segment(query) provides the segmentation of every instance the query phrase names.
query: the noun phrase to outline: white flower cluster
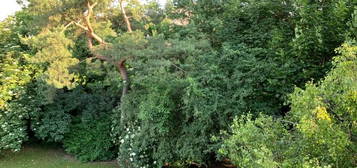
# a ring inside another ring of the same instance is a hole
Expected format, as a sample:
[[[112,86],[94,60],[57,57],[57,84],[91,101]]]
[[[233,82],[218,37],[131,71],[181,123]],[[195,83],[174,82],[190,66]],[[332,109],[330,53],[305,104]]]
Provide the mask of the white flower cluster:
[[[124,145],[121,147],[124,148],[123,150],[127,151],[129,157],[127,161],[130,161],[132,165],[132,167],[139,168],[150,168],[155,166],[152,166],[156,164],[156,161],[152,162],[154,163],[149,163],[149,156],[150,155],[146,154],[145,149],[135,149],[133,142],[134,142],[134,138],[140,133],[141,129],[141,127],[139,126],[127,126],[129,127],[125,127],[125,131],[124,135],[119,137],[119,139],[120,145]]]
[[[133,139],[136,135],[141,130],[140,126],[135,127],[137,128],[133,127],[129,127],[125,128],[126,132],[126,135],[123,137],[120,136],[119,139],[120,144],[122,144],[127,140]],[[132,146],[132,144],[129,145]]]
[[[4,122],[1,126],[1,127],[3,131],[7,132],[7,131],[9,127],[8,123],[6,122]]]
[[[7,124],[6,121],[5,123],[0,126],[3,128],[5,128]]]

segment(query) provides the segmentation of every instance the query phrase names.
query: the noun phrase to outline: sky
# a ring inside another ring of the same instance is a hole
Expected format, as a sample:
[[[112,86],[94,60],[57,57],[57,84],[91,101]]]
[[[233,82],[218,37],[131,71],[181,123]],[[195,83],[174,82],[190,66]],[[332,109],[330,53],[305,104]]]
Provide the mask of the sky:
[[[16,2],[16,0],[1,0],[0,5],[0,21],[4,20],[4,19],[10,15],[13,15],[16,11],[21,10],[21,8]],[[161,5],[163,5],[165,4],[166,0],[158,0]]]
[[[0,5],[0,20],[2,20],[6,18],[8,16],[13,14],[17,11],[21,9],[21,8],[16,2],[16,0],[1,0]]]

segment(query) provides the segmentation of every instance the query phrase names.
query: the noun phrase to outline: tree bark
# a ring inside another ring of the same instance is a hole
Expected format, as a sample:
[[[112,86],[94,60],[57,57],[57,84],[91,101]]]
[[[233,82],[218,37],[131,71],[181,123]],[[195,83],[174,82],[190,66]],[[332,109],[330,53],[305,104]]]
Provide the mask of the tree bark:
[[[120,73],[123,80],[123,85],[122,94],[121,98],[123,99],[124,97],[128,92],[130,83],[126,67],[125,66],[126,59],[124,58],[117,62],[117,67]]]
[[[121,11],[123,15],[123,17],[127,27],[127,31],[130,32],[132,32],[131,24],[127,15],[126,14],[125,9],[123,5],[124,0],[120,0],[120,5]]]
[[[98,4],[96,3],[92,4],[91,5],[89,1],[87,1],[87,14],[84,18],[85,26],[77,22],[74,22],[74,24],[86,31],[87,37],[87,44],[89,49],[95,58],[99,59],[100,60],[110,62],[114,64],[117,68],[123,81],[123,86],[121,98],[121,103],[123,100],[124,96],[128,93],[129,87],[129,79],[126,67],[125,66],[126,58],[124,58],[118,61],[116,61],[108,57],[98,54],[93,51],[93,39],[94,39],[100,43],[101,45],[105,45],[106,43],[103,39],[96,34],[95,33],[92,27],[90,20],[90,18],[93,14],[93,8]],[[121,3],[121,5],[122,11],[126,19],[128,30],[130,33],[132,31],[131,28],[129,20],[126,15],[123,7]]]

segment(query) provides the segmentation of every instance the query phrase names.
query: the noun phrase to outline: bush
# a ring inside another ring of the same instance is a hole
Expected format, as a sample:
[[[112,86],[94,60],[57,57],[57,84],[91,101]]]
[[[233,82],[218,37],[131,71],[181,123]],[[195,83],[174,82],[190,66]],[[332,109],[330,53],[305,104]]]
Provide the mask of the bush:
[[[289,120],[297,123],[296,128],[299,133],[304,144],[304,154],[320,162],[340,167],[348,167],[354,164],[356,161],[352,154],[356,152],[356,144],[353,139],[357,132],[357,126],[355,122],[357,119],[357,76],[356,72],[357,68],[357,47],[354,43],[345,44],[337,50],[341,55],[334,58],[334,68],[319,85],[308,83],[305,90],[297,89],[291,96],[291,111],[289,115]]]
[[[70,131],[69,127],[71,120],[71,118],[69,114],[64,111],[62,106],[54,105],[48,105],[45,111],[37,112],[39,113],[38,120],[37,119],[36,121],[34,116],[32,116],[34,120],[33,119],[34,123],[32,123],[32,128],[35,133],[36,137],[42,140],[44,140],[48,142],[60,142],[64,139],[64,134]]]
[[[356,124],[357,102],[357,77],[356,73],[357,67],[357,47],[353,44],[345,44],[337,50],[342,55],[334,58],[334,69],[317,85],[310,83],[306,84],[306,89],[297,89],[291,95],[291,110],[285,120],[274,120],[270,117],[265,116],[261,116],[254,120],[249,116],[243,117],[235,120],[231,128],[232,132],[228,138],[224,138],[224,142],[219,151],[222,154],[230,158],[232,162],[242,167],[352,167],[356,162],[354,155],[356,152],[356,144],[353,140],[357,130]],[[284,122],[290,125],[284,126]]]
[[[104,160],[108,160],[113,159],[115,155],[114,146],[111,140],[110,133],[110,125],[111,123],[108,117],[101,117],[103,118],[86,121],[82,121],[78,118],[70,128],[71,131],[66,134],[64,140],[63,140],[65,151],[75,155],[79,160],[84,161]]]
[[[102,89],[98,89],[96,94],[87,90],[88,93],[83,92],[80,88],[71,92],[66,95],[67,101],[65,98],[65,109],[69,110],[73,120],[70,124],[69,131],[64,134],[63,145],[66,152],[73,154],[77,158],[82,161],[109,160],[115,158],[116,150],[112,141],[111,132],[111,119],[110,119],[116,98],[110,96],[113,88]],[[101,82],[96,83],[91,83],[92,87],[98,88],[102,86]],[[76,99],[75,103],[71,102]],[[80,93],[81,97],[77,97]]]
[[[7,109],[3,112],[0,108],[0,151],[4,149],[10,149],[14,151],[17,151],[21,149],[21,147],[22,143],[28,139],[27,129],[26,124],[27,124],[26,120],[28,117],[28,109],[22,104],[20,104],[24,102],[14,102],[14,101],[8,104],[7,105]]]
[[[30,112],[36,109],[32,105],[32,97],[27,92],[29,83],[32,81],[33,74],[37,71],[36,67],[31,66],[28,61],[30,51],[20,41],[20,37],[30,32],[30,28],[24,30],[23,28],[30,22],[28,14],[20,12],[14,17],[11,17],[1,22],[0,23],[0,153],[3,149],[16,151],[20,150],[22,143],[28,139],[28,131],[27,126]]]
[[[254,120],[251,115],[245,115],[241,117],[234,120],[231,128],[232,132],[231,133],[232,135],[225,139],[219,153],[230,158],[232,162],[236,165],[240,167],[269,168],[279,167],[280,163],[284,158],[284,152],[289,148],[286,144],[290,143],[290,136],[284,125],[280,122],[275,120],[271,117],[262,115]]]
[[[201,143],[198,150],[191,148],[191,143],[186,143],[189,141],[183,141],[183,137],[193,139],[198,137],[186,134],[184,125],[186,118],[183,112],[185,88],[190,85],[187,79],[187,74],[191,67],[185,63],[188,58],[192,59],[196,56],[210,50],[210,48],[206,41],[202,40],[189,39],[185,40],[166,40],[160,36],[149,38],[145,38],[142,36],[134,38],[145,44],[138,43],[136,46],[129,46],[125,48],[126,50],[119,52],[123,55],[132,53],[133,58],[129,63],[133,67],[129,73],[134,74],[131,79],[131,90],[124,98],[121,105],[115,111],[113,118],[113,132],[116,142],[119,146],[119,162],[122,167],[161,167],[167,163],[182,162],[196,160],[200,160],[207,155],[200,155],[196,157],[195,154],[203,151]],[[118,46],[127,46],[127,41],[119,39]],[[141,37],[146,40],[140,40]]]

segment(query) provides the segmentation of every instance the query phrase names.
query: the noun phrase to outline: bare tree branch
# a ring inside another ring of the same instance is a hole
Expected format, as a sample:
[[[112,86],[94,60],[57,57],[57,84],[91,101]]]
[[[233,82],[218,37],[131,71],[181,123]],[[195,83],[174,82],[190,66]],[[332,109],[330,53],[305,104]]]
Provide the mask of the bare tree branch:
[[[97,2],[93,3],[95,4],[90,5],[90,9],[91,7],[93,9],[97,4]],[[89,1],[88,2],[89,4]]]
[[[88,31],[88,28],[87,27],[80,24],[81,23],[74,22],[75,25],[85,30],[86,31]]]
[[[64,27],[62,31],[63,32],[70,26],[74,23],[72,20],[71,22],[64,26]]]
[[[96,3],[95,3],[91,5],[89,1],[87,1],[87,5],[88,11],[87,15],[84,18],[85,24],[87,28],[86,31],[87,31],[87,35],[96,40],[101,44],[105,44],[105,42],[102,38],[95,34],[92,26],[90,20],[90,18],[93,14],[93,8],[98,4]]]
[[[122,13],[127,26],[127,30],[128,32],[132,32],[131,24],[130,23],[129,18],[126,14],[125,9],[123,4],[124,0],[118,0],[120,1],[120,5],[121,11]]]

